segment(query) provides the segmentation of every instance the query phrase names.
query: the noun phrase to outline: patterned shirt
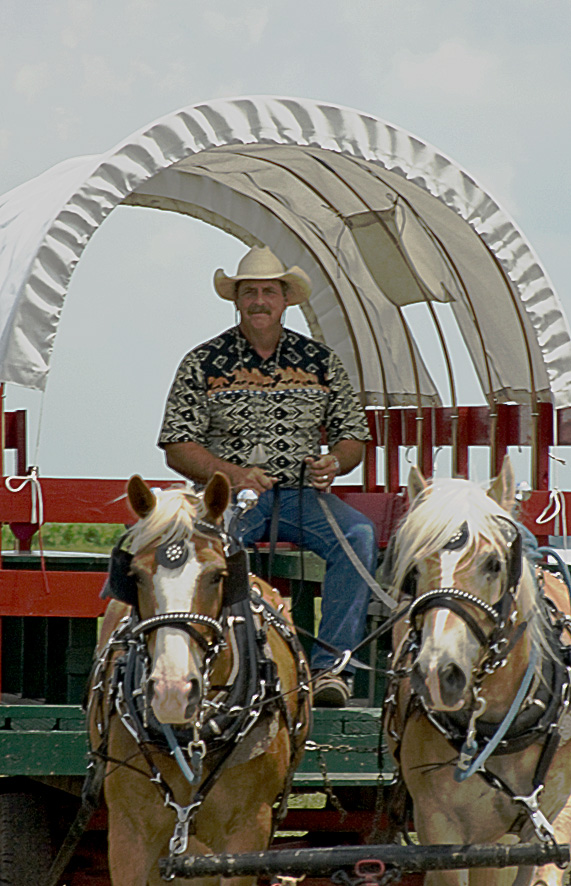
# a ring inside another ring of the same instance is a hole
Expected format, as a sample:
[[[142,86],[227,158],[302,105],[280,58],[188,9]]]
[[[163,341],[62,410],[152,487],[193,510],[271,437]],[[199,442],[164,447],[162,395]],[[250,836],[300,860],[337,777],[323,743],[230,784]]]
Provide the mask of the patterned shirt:
[[[329,347],[288,329],[284,329],[275,353],[264,360],[235,326],[189,352],[180,364],[168,397],[159,444],[194,442],[206,447],[213,455],[242,466],[252,463],[252,458],[286,486],[297,486],[304,456],[320,454],[321,430],[324,426],[329,448],[341,439],[370,440],[365,415],[339,358]]]

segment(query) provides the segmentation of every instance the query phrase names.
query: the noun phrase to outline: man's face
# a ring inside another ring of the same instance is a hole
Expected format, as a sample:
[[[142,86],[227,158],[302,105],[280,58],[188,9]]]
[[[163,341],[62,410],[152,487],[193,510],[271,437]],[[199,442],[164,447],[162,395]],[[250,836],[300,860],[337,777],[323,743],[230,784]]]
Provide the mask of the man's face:
[[[236,304],[241,315],[241,320],[252,328],[261,331],[280,324],[282,315],[287,305],[287,298],[279,280],[245,280],[239,282],[236,298]]]

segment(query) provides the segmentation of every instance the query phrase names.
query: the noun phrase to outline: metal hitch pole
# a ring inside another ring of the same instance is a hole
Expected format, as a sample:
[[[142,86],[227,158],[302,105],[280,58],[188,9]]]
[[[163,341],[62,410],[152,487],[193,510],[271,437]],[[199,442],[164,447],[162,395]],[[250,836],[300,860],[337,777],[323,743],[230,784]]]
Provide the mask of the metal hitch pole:
[[[531,866],[550,863],[566,866],[570,859],[569,844],[527,844],[511,846],[500,844],[466,845],[444,844],[425,846],[376,845],[311,849],[281,850],[238,854],[198,855],[159,860],[161,875],[190,879],[202,877],[269,876],[278,873],[293,875],[325,876],[339,869],[352,869],[357,862],[364,859],[380,859],[387,865],[394,865],[408,872],[419,872],[433,870],[453,870],[477,867],[490,867]]]

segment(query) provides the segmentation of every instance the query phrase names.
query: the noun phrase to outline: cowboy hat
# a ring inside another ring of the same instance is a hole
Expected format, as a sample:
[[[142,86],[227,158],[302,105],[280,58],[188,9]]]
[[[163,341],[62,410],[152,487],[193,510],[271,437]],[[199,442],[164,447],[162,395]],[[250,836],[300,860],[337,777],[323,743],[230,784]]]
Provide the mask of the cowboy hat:
[[[259,279],[282,280],[287,284],[287,297],[289,305],[297,305],[307,300],[311,292],[311,281],[308,275],[301,268],[294,266],[286,270],[281,262],[271,251],[267,246],[261,247],[253,246],[240,262],[235,276],[227,276],[222,269],[215,270],[214,279],[214,287],[219,296],[224,299],[234,301],[236,292],[236,283],[242,280],[255,280]]]

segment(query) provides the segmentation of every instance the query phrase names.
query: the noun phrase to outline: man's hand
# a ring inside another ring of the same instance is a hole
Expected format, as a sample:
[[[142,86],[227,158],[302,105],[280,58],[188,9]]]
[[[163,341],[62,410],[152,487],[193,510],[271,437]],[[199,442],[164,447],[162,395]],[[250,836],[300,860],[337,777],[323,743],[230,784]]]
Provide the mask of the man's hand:
[[[231,472],[231,480],[233,489],[237,492],[243,489],[251,489],[257,493],[260,494],[272,488],[277,481],[277,478],[267,474],[265,470],[256,466],[245,467],[233,466]]]
[[[340,472],[340,467],[339,462],[336,456],[332,454],[325,454],[316,459],[312,457],[306,457],[305,462],[307,466],[310,483],[318,490],[324,490],[330,487],[334,479]]]
[[[168,466],[197,483],[206,483],[216,470],[226,474],[236,492],[246,489],[251,489],[259,494],[272,488],[279,478],[268,475],[262,468],[255,466],[240,466],[212,455],[203,445],[192,442],[166,444],[164,448]]]

